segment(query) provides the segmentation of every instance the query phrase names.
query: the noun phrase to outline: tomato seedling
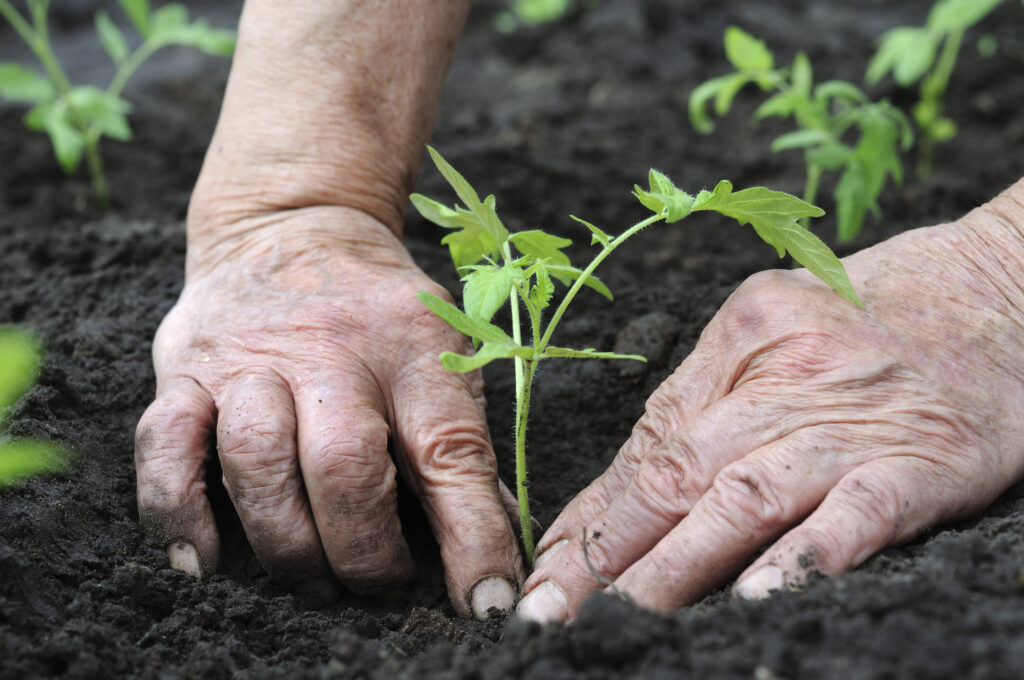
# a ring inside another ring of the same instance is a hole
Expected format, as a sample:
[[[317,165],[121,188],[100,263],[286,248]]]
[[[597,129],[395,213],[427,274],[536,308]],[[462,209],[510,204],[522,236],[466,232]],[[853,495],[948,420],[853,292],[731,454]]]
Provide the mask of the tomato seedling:
[[[758,187],[733,192],[732,183],[723,180],[711,191],[703,190],[694,196],[678,189],[666,175],[651,169],[648,190],[635,185],[633,194],[652,214],[615,237],[577,216],[571,218],[588,229],[599,251],[584,269],[575,268],[564,251],[573,241],[538,230],[510,232],[497,215],[494,195],[481,199],[476,191],[437,151],[428,147],[433,162],[463,203],[452,208],[417,193],[410,197],[412,204],[425,219],[452,231],[441,240],[448,248],[457,271],[463,275],[462,309],[425,291],[418,294],[420,301],[451,326],[470,337],[476,350],[473,356],[444,351],[439,358],[445,369],[458,372],[473,371],[497,359],[513,359],[516,385],[515,448],[516,484],[522,540],[528,564],[532,564],[534,547],[527,489],[526,436],[532,384],[539,362],[552,358],[645,360],[641,356],[555,346],[551,344],[553,332],[584,285],[611,299],[611,292],[593,273],[617,247],[644,228],[658,222],[675,223],[698,211],[715,211],[749,225],[783,257],[787,252],[850,302],[862,305],[840,261],[820,239],[798,223],[799,219],[822,216],[824,211],[791,195]],[[511,322],[510,333],[492,323],[495,313],[508,304]],[[553,303],[556,281],[569,288],[546,321],[544,315]]]
[[[40,353],[38,343],[30,334],[17,329],[0,327],[0,433],[2,431],[9,413],[16,402],[32,385],[38,369]],[[0,489],[34,475],[59,470],[67,463],[65,453],[58,445],[33,439],[0,436]]]
[[[28,16],[23,16],[9,0],[0,0],[0,15],[8,22],[34,53],[43,68],[45,75],[15,63],[0,63],[0,98],[33,105],[23,120],[29,129],[48,133],[59,165],[69,175],[76,171],[84,154],[95,194],[103,206],[109,203],[109,188],[99,150],[99,142],[103,136],[127,142],[133,136],[127,118],[133,106],[121,96],[130,78],[144,62],[158,50],[173,45],[192,47],[212,55],[230,56],[234,51],[235,31],[211,28],[205,20],[190,21],[187,8],[174,2],[152,11],[148,0],[119,0],[121,7],[142,38],[141,43],[133,50],[124,34],[104,10],[95,15],[96,30],[101,43],[117,68],[106,90],[90,85],[72,85],[56,57],[50,39],[47,22],[50,0],[27,0]]]
[[[816,202],[821,176],[826,171],[841,171],[833,195],[836,203],[837,235],[840,242],[848,242],[860,232],[867,212],[879,213],[877,200],[889,179],[901,184],[903,175],[899,152],[913,145],[913,130],[905,115],[887,101],[871,102],[858,87],[848,82],[831,79],[814,86],[811,62],[803,52],[797,54],[790,68],[775,68],[775,59],[764,43],[736,27],[728,27],[724,37],[726,56],[737,71],[704,82],[692,92],[689,102],[691,124],[700,132],[710,133],[715,127],[706,110],[712,99],[714,112],[720,117],[727,114],[737,93],[750,82],[772,95],[753,113],[755,121],[770,117],[791,118],[798,130],[779,136],[771,145],[772,152],[803,149],[807,169],[803,200],[812,204]],[[860,135],[851,144],[844,141],[855,128]]]
[[[927,177],[932,173],[934,147],[953,138],[957,131],[956,123],[945,115],[945,95],[966,31],[991,13],[1003,0],[938,0],[931,9],[924,26],[903,26],[894,28],[883,34],[877,51],[869,64],[865,78],[867,84],[874,85],[891,73],[895,82],[902,87],[909,87],[920,81],[919,99],[911,111],[920,134],[917,169],[918,176]]]

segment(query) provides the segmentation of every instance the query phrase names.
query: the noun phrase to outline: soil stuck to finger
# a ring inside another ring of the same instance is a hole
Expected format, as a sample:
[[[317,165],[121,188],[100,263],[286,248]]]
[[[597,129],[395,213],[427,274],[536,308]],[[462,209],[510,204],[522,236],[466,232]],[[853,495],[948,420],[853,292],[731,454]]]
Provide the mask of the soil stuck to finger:
[[[165,551],[143,539],[135,507],[131,432],[155,390],[149,355],[153,333],[182,287],[187,201],[216,118],[229,66],[191,51],[168,49],[146,66],[125,94],[136,103],[134,143],[104,142],[115,204],[108,215],[90,206],[87,177],[62,177],[45,138],[22,130],[23,107],[0,102],[0,323],[21,324],[39,333],[48,351],[38,384],[10,417],[10,432],[65,441],[75,450],[73,470],[65,477],[36,480],[0,496],[0,677],[139,677],[539,678],[704,677],[727,678],[1011,678],[1024,666],[1024,497],[1014,487],[982,515],[881,553],[855,572],[757,603],[731,602],[721,591],[671,616],[651,615],[610,596],[590,600],[572,628],[460,620],[448,603],[437,550],[414,500],[404,493],[401,513],[420,572],[404,598],[383,605],[350,595],[321,609],[272,583],[254,558],[215,473],[209,479],[223,539],[223,563],[217,575],[199,582],[169,569]],[[685,102],[697,83],[728,71],[720,40],[725,27],[734,23],[764,39],[784,64],[800,49],[810,54],[817,78],[860,81],[878,35],[894,25],[922,23],[930,2],[868,0],[604,0],[557,23],[505,36],[491,27],[501,2],[478,1],[449,77],[433,144],[483,192],[497,195],[499,211],[512,228],[541,227],[577,240],[574,259],[583,260],[590,237],[566,217],[571,212],[615,233],[643,215],[628,191],[654,165],[691,192],[728,177],[738,187],[761,184],[799,194],[804,181],[800,152],[771,154],[768,147],[782,127],[747,122],[760,97],[744,91],[713,137],[698,135],[688,124]],[[614,255],[598,273],[616,294],[615,303],[584,294],[560,329],[557,344],[648,353],[651,363],[549,362],[537,379],[530,436],[533,511],[543,525],[609,464],[653,390],[690,351],[703,327],[734,288],[751,273],[780,264],[771,250],[733,222],[695,215],[683,229],[651,228]],[[864,232],[842,255],[909,228],[955,219],[1024,175],[1024,6],[1009,1],[967,37],[947,100],[960,134],[937,151],[935,176],[920,181],[906,157],[907,182],[882,197],[882,221],[869,218]],[[54,2],[54,37],[74,79],[103,81],[110,76],[107,58],[93,36],[92,10],[103,2]],[[506,365],[487,369],[490,426],[506,482],[511,483],[512,376]],[[456,281],[437,229],[410,213],[406,229],[408,245],[423,269],[452,289]],[[225,26],[237,21],[238,3],[190,2],[190,10]],[[0,61],[30,61],[8,27],[1,26]],[[452,202],[437,173],[424,171],[419,191]],[[883,84],[877,91],[908,109],[915,96]],[[975,45],[981,36],[995,37],[996,55],[984,57]],[[813,228],[832,244],[835,222],[827,216]],[[824,185],[821,203],[830,210],[831,184]]]

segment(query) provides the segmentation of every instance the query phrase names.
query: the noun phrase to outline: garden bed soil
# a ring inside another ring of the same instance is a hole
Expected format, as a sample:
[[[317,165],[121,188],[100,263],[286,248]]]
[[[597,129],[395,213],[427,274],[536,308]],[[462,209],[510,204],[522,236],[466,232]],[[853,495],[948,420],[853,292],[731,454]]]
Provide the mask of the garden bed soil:
[[[884,551],[847,576],[814,580],[803,590],[755,603],[731,602],[723,590],[669,616],[650,614],[606,596],[589,601],[572,627],[459,620],[448,603],[436,546],[414,501],[404,494],[401,514],[421,570],[405,597],[385,605],[347,594],[329,608],[298,600],[268,579],[254,558],[214,472],[211,481],[224,547],[220,573],[201,582],[169,569],[164,550],[142,537],[134,495],[133,428],[155,390],[150,355],[152,334],[182,288],[186,203],[217,115],[228,64],[185,50],[168,50],[148,64],[126,94],[137,103],[133,144],[105,143],[115,201],[108,215],[92,206],[85,177],[62,177],[44,138],[22,131],[20,106],[0,104],[0,322],[28,326],[42,337],[48,353],[37,385],[11,416],[11,432],[67,442],[75,452],[72,471],[0,494],[0,677],[138,677],[539,678],[704,677],[727,678],[1011,678],[1024,668],[1024,495],[1016,486],[980,515]],[[798,48],[810,54],[818,78],[860,79],[878,34],[893,25],[922,22],[929,2],[867,0],[607,0],[555,24],[501,37],[490,26],[497,2],[477,2],[451,71],[433,143],[481,189],[496,194],[503,217],[515,228],[541,226],[578,239],[577,259],[585,257],[587,237],[565,217],[570,211],[616,232],[643,215],[628,191],[654,165],[691,192],[722,179],[800,192],[803,168],[798,152],[771,155],[767,145],[782,127],[747,122],[758,97],[744,95],[713,137],[699,136],[687,125],[686,98],[699,81],[726,71],[720,35],[735,23],[764,37],[785,64]],[[701,330],[743,278],[780,262],[749,230],[715,216],[696,216],[681,226],[649,228],[609,261],[600,273],[618,297],[585,296],[560,331],[559,343],[647,354],[647,366],[606,362],[548,362],[534,390],[531,485],[536,517],[547,525],[572,496],[606,467],[642,412],[645,398],[693,348]],[[909,180],[882,199],[884,220],[871,219],[848,253],[906,229],[954,219],[1024,175],[1024,7],[1009,1],[969,37],[950,90],[950,111],[961,133],[939,150],[933,178]],[[54,34],[75,78],[109,78],[105,56],[92,39],[92,1],[55,2]],[[511,480],[512,382],[506,365],[487,369],[490,426],[505,480]],[[408,246],[426,271],[451,287],[456,284],[437,229],[410,213],[406,229]],[[223,26],[237,21],[238,2],[191,4]],[[0,60],[28,58],[7,27],[0,28]],[[433,171],[423,173],[420,189],[433,196],[450,195]],[[973,40],[989,33],[997,39],[998,54],[982,58]],[[884,86],[878,91],[909,107],[914,95]],[[834,221],[826,216],[813,227],[833,243]]]

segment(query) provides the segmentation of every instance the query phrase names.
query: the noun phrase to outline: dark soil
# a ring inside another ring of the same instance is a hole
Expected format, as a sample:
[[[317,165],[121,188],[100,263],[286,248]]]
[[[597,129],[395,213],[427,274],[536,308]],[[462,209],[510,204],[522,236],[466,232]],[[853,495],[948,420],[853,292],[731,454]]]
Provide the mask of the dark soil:
[[[322,610],[294,598],[263,575],[224,497],[217,497],[225,557],[220,573],[200,583],[169,569],[164,551],[143,539],[134,499],[132,428],[155,390],[149,356],[152,334],[182,287],[186,203],[217,115],[228,64],[176,49],[154,58],[127,93],[137,103],[135,143],[105,145],[116,201],[106,216],[90,205],[85,177],[62,177],[43,138],[23,131],[19,106],[0,104],[0,322],[27,325],[44,339],[48,354],[38,384],[13,414],[10,431],[67,442],[75,451],[73,470],[65,477],[36,480],[0,496],[0,676],[499,678],[504,677],[1019,678],[1024,660],[1024,492],[1015,487],[982,515],[879,554],[855,572],[759,603],[733,603],[721,592],[668,617],[649,614],[607,597],[591,600],[571,628],[459,620],[447,602],[436,546],[422,539],[414,547],[421,572],[405,599],[385,606],[352,596]],[[692,191],[724,178],[799,192],[803,166],[798,154],[771,155],[767,146],[779,127],[746,122],[757,96],[743,96],[712,139],[692,132],[685,116],[687,95],[700,80],[726,71],[720,35],[731,22],[758,32],[787,64],[798,48],[812,56],[818,78],[860,79],[877,35],[892,25],[922,22],[930,2],[867,0],[609,0],[554,25],[503,38],[490,28],[497,0],[477,3],[448,84],[433,143],[480,188],[498,195],[500,210],[513,227],[541,225],[577,237],[570,211],[616,231],[642,215],[628,191],[653,164]],[[560,343],[643,352],[652,359],[646,367],[594,362],[551,362],[536,386],[531,488],[538,520],[547,524],[573,495],[609,463],[652,391],[692,348],[703,326],[746,275],[779,264],[771,250],[734,223],[708,217],[646,231],[601,271],[617,296],[614,304],[589,295],[561,330]],[[873,221],[845,254],[908,228],[954,219],[1024,175],[1024,7],[1009,1],[968,39],[949,96],[961,135],[939,150],[934,178],[909,181],[883,198],[884,221]],[[103,80],[110,72],[91,34],[91,1],[58,3],[55,34],[75,78]],[[491,426],[505,479],[510,479],[511,381],[505,366],[487,371]],[[408,244],[425,269],[450,286],[454,281],[436,229],[409,215]],[[236,21],[237,3],[192,3],[223,26]],[[0,60],[28,58],[10,31],[0,27]],[[414,502],[406,499],[403,520],[411,536],[428,534]],[[999,40],[995,57],[981,58],[973,40],[987,32]],[[425,173],[421,190],[448,196],[435,173]],[[882,90],[903,106],[913,102],[912,94]],[[815,229],[829,239],[835,224],[825,217]]]

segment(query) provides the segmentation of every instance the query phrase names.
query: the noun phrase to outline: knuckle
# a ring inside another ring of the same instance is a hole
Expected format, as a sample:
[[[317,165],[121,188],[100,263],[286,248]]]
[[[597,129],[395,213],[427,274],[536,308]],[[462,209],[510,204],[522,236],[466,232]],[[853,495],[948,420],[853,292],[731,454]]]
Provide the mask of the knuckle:
[[[885,529],[891,531],[892,536],[897,535],[905,520],[907,509],[896,486],[875,476],[853,472],[844,477],[834,489],[834,500],[840,507],[866,520],[869,524],[877,529]]]
[[[679,518],[689,513],[693,506],[701,496],[700,479],[700,466],[693,448],[677,437],[671,451],[659,451],[646,458],[637,477],[637,481],[641,498],[646,500],[651,510],[660,515],[670,518]]]
[[[421,443],[418,449],[417,461],[420,473],[428,478],[438,475],[462,475],[483,476],[489,480],[496,479],[495,463],[488,434],[481,423],[475,420],[465,420],[444,423],[415,435],[416,440]]]
[[[137,462],[144,462],[169,456],[180,457],[183,452],[198,450],[205,454],[208,437],[212,427],[212,420],[208,409],[193,399],[175,400],[164,398],[154,402],[145,412],[137,425],[135,437],[135,455]]]
[[[248,413],[241,415],[234,415],[218,425],[218,448],[226,465],[241,472],[246,471],[261,470],[269,466],[277,466],[293,457],[294,447],[294,439],[290,428],[283,418],[270,413]]]
[[[758,464],[747,461],[738,461],[723,468],[716,477],[705,498],[711,512],[716,516],[732,525],[738,533],[752,538],[762,536],[767,533],[773,533],[789,519],[788,503],[777,491],[766,471]]]

